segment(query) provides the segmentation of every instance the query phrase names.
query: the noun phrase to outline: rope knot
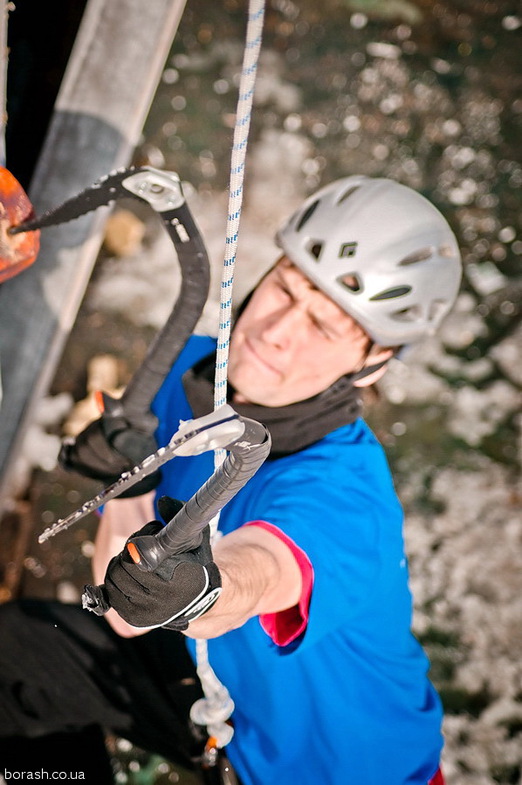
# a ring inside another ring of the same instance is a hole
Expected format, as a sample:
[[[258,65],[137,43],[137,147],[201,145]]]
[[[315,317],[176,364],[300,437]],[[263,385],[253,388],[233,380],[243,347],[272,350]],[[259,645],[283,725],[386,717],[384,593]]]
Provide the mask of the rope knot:
[[[218,697],[218,701],[208,698],[202,698],[196,701],[192,706],[190,712],[190,718],[197,725],[206,726],[208,734],[216,738],[216,746],[220,749],[226,746],[232,739],[234,732],[233,727],[227,722],[234,710],[234,703],[227,692],[222,691],[220,696],[213,696],[213,698]]]

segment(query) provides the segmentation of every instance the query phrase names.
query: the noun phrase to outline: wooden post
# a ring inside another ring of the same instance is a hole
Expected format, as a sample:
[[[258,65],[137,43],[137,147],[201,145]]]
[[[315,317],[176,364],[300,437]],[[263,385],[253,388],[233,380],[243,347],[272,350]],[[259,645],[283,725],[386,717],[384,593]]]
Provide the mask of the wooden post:
[[[184,8],[185,0],[89,0],[60,89],[46,139],[28,192],[38,215],[87,187],[100,176],[128,164],[141,132]],[[0,286],[0,363],[2,372],[3,398],[0,410],[0,511],[11,507],[14,464],[37,401],[48,391],[67,338],[75,319],[99,251],[107,209],[103,208],[71,223],[42,231],[40,255],[32,267]]]

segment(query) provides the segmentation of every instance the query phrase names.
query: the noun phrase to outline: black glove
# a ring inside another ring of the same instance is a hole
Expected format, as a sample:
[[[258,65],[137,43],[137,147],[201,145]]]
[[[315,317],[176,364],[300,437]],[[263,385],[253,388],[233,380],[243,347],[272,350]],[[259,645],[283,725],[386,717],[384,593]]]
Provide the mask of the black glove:
[[[132,427],[122,415],[103,414],[99,419],[91,423],[74,439],[64,440],[58,458],[59,464],[66,470],[75,471],[84,476],[101,481],[107,486],[115,482],[123,472],[130,471],[135,466],[157,450],[156,441],[152,433],[139,431]],[[157,487],[161,478],[161,472],[157,470],[121,494],[121,497],[131,497],[141,495]]]
[[[136,627],[153,627],[162,626],[170,629],[185,630],[190,622],[205,613],[217,600],[221,591],[221,578],[218,567],[213,560],[210,544],[210,530],[208,525],[203,531],[203,539],[200,545],[193,550],[168,557],[155,572],[142,571],[132,560],[126,548],[109,563],[105,578],[104,594],[108,602],[124,620]],[[166,496],[160,499],[158,504],[162,518],[166,521],[171,520],[184,503]],[[153,521],[131,536],[127,542],[131,542],[134,537],[155,534],[164,527],[157,521]]]

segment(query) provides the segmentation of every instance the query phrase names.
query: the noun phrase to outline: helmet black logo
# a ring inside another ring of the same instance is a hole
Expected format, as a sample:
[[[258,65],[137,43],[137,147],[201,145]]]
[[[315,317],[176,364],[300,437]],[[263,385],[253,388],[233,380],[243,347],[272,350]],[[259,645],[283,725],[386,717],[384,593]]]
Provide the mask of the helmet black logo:
[[[347,258],[355,256],[356,251],[357,247],[357,242],[351,242],[349,243],[343,243],[340,247],[339,258]]]

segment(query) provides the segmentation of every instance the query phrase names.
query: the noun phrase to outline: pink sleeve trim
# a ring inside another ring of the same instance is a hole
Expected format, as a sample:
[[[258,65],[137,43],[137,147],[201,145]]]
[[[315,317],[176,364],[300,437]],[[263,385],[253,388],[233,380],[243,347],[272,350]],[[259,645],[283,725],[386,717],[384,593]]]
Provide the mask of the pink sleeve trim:
[[[278,527],[264,521],[252,521],[245,525],[255,525],[273,534],[288,546],[295,558],[302,574],[302,592],[298,603],[293,607],[280,612],[260,615],[259,619],[262,627],[276,645],[283,646],[287,645],[299,637],[306,628],[309,616],[309,607],[314,578],[313,567],[306,553]]]

